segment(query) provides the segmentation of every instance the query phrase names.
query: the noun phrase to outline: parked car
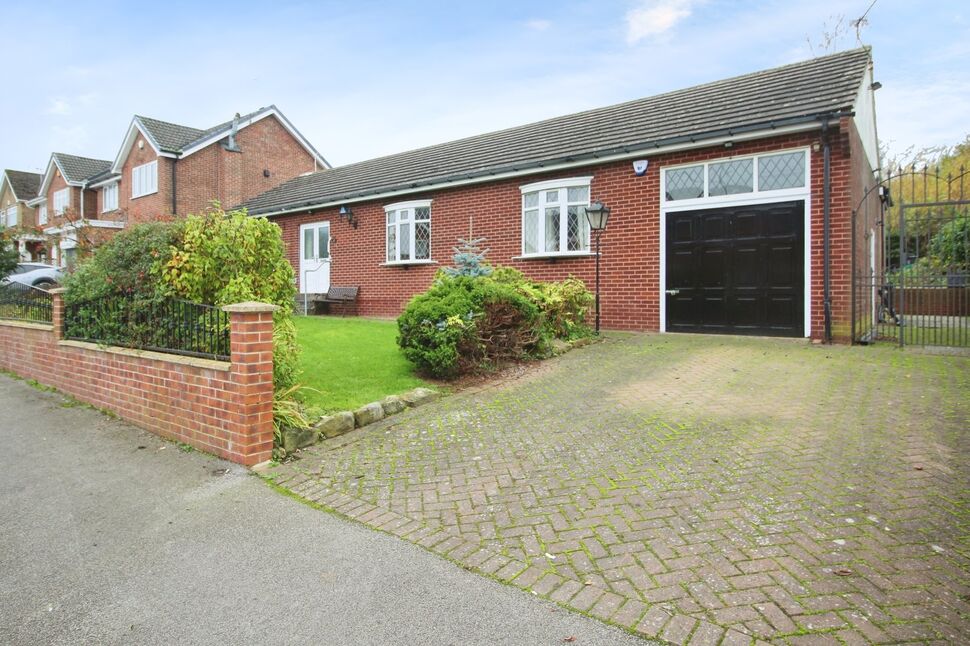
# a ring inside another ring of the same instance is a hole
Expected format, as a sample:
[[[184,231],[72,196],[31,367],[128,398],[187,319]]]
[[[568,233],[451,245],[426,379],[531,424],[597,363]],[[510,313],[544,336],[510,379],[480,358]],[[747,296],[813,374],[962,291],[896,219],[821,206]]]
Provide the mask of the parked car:
[[[21,263],[8,275],[0,279],[0,284],[18,283],[43,289],[49,289],[60,283],[64,276],[64,272],[60,269],[51,265],[31,262],[32,263]]]

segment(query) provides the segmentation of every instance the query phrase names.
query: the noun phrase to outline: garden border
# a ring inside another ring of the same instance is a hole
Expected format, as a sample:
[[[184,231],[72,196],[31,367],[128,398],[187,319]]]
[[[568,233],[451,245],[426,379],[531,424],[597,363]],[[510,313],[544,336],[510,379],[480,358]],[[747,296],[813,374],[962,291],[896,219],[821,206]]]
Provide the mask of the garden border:
[[[81,401],[111,412],[148,431],[232,461],[251,466],[271,459],[273,444],[273,313],[278,307],[262,303],[242,303],[223,307],[230,317],[231,361],[223,362],[63,339],[64,290],[53,290],[53,324],[40,324],[0,320],[0,368],[68,394]]]

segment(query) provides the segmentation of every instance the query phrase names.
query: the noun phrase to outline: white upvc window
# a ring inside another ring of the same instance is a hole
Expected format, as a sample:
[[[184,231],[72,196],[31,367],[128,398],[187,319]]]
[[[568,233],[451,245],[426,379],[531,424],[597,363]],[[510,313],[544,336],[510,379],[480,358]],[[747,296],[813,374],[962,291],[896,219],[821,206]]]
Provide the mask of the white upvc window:
[[[158,191],[157,160],[138,166],[132,168],[132,198],[136,198],[155,193]]]
[[[420,200],[393,204],[385,206],[386,222],[386,253],[387,263],[397,263],[402,264],[431,261],[431,200]]]
[[[770,194],[779,196],[804,193],[808,184],[808,162],[806,149],[732,158],[667,168],[663,171],[661,201],[668,203],[723,201]]]
[[[102,187],[102,207],[101,212],[104,213],[118,209],[119,185],[118,183],[113,183]]]
[[[17,227],[17,205],[12,205],[6,209],[5,216],[5,221],[4,223],[6,227]]]
[[[522,256],[580,255],[589,253],[590,229],[584,208],[590,205],[590,184],[592,176],[548,181],[521,186],[522,198]]]
[[[70,207],[70,188],[65,188],[55,192],[53,195],[53,200],[54,216],[61,215]]]
[[[47,206],[46,201],[39,206],[37,210],[38,218],[38,224],[43,225],[47,224],[48,219]]]

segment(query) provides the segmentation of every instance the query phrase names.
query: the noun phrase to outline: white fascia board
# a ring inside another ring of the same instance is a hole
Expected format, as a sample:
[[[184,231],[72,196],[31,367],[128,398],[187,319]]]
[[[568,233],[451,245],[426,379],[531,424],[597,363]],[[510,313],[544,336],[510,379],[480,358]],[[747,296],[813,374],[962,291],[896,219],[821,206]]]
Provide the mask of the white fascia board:
[[[415,200],[395,203],[386,205],[384,208],[385,212],[402,209],[415,208],[430,208],[432,204],[432,199],[426,199],[424,200]]]
[[[48,189],[53,178],[53,172],[55,168],[58,170],[68,186],[84,188],[84,182],[78,182],[68,181],[66,176],[63,170],[56,161],[56,157],[52,154],[41,184],[39,191],[39,197],[31,202],[39,200],[42,194],[45,198]]]
[[[256,114],[247,119],[239,121],[237,132],[270,116],[275,116],[281,124],[314,158],[320,165],[327,169],[333,168],[313,147],[279,110],[274,106]],[[231,127],[215,133],[184,150],[181,157],[186,157],[224,139],[231,131]]]
[[[876,118],[874,81],[872,64],[870,60],[870,64],[863,78],[862,83],[857,93],[853,108],[854,114],[853,118],[862,143],[863,149],[871,168],[878,174],[881,169]]]
[[[127,131],[121,147],[111,168],[112,173],[120,174],[131,149],[138,135],[140,133],[149,144],[156,155],[160,157],[175,157],[175,155],[168,153],[163,153],[158,144],[146,129],[135,116],[132,120]]]
[[[727,142],[741,142],[821,129],[821,120],[807,123],[734,135],[701,140],[694,142],[636,150],[607,156],[501,173],[479,177],[382,192],[364,196],[347,198],[253,215],[267,218],[322,209],[342,205],[374,201],[397,196],[419,193],[470,185],[489,183],[506,179],[585,167],[618,161],[641,158],[721,145]],[[838,124],[838,119],[831,119],[829,124]]]
[[[99,182],[87,185],[87,188],[92,189],[104,187],[112,184],[119,183],[121,179],[120,175]]]
[[[66,232],[69,233],[87,227],[96,228],[123,229],[125,225],[124,221],[92,220],[84,219],[72,223],[56,227],[49,227],[42,230],[47,235],[59,235]]]
[[[8,180],[6,171],[4,171],[0,180],[0,195],[2,195],[4,187],[8,184]],[[9,186],[12,194],[17,202],[21,201],[17,197],[12,185],[11,183]]]

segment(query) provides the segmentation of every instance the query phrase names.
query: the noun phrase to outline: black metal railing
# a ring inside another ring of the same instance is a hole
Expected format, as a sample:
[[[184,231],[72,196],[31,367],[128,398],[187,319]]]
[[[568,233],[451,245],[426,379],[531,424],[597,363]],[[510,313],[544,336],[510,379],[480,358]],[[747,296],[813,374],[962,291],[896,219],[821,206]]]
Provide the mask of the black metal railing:
[[[230,355],[229,316],[218,307],[172,298],[149,298],[133,296],[123,297],[114,296],[66,304],[64,314],[64,337],[68,339],[219,360],[228,360]]]
[[[32,322],[43,322],[48,323],[52,321],[52,296],[46,290],[14,282],[0,284],[0,319],[8,319]]]

